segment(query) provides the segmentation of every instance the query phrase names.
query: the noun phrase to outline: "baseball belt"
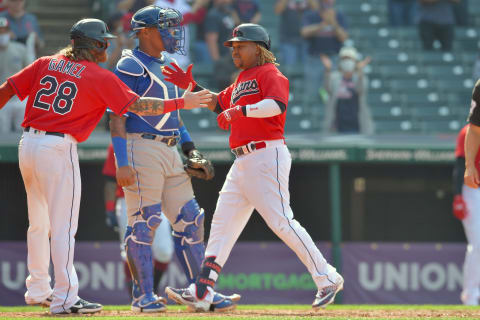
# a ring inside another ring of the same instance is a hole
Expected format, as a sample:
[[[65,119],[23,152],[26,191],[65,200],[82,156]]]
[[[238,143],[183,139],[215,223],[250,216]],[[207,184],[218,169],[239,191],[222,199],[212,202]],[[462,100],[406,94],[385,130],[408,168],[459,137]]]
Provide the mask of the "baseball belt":
[[[179,136],[164,136],[153,134],[148,133],[144,133],[140,135],[143,139],[147,139],[152,140],[159,141],[163,143],[167,144],[167,146],[175,146],[178,142],[180,138]]]
[[[242,146],[232,149],[231,150],[231,151],[236,157],[243,155],[248,154],[258,149],[261,149],[266,148],[266,142],[262,142],[252,142]]]
[[[49,132],[41,130],[34,129],[30,127],[25,127],[24,130],[24,132],[30,132],[31,128],[32,130],[32,132],[35,133],[45,132],[45,135],[49,135],[61,137],[65,137],[65,134],[60,132]]]

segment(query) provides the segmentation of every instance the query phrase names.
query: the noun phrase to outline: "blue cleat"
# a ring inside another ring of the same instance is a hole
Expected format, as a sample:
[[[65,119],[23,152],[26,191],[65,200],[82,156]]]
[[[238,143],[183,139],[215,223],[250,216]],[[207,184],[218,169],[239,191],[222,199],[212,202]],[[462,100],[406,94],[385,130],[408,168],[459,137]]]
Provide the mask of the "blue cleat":
[[[134,300],[131,306],[131,310],[134,312],[146,313],[165,312],[166,310],[166,299],[162,297],[159,297],[151,292],[150,294],[144,295],[135,299]]]
[[[325,307],[333,302],[337,293],[343,289],[344,280],[338,273],[338,278],[336,282],[333,284],[325,287],[318,291],[318,292],[313,303],[312,304],[312,308],[316,309],[321,308],[325,308]]]

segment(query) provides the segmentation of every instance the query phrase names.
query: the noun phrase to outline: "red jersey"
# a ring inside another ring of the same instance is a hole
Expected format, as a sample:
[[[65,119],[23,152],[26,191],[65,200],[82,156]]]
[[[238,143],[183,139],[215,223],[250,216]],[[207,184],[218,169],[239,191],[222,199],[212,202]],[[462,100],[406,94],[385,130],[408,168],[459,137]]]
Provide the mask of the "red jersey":
[[[140,97],[135,93],[110,71],[102,68],[95,63],[86,61],[75,62],[59,54],[39,58],[30,65],[8,79],[17,96],[23,101],[28,95],[28,101],[26,106],[23,127],[33,127],[40,130],[58,132],[72,135],[79,143],[86,140],[99,122],[107,107],[120,115],[128,111],[128,107]]]
[[[468,125],[464,126],[458,135],[457,139],[457,143],[455,152],[455,156],[456,158],[461,157],[465,158],[465,148],[464,148],[466,132],[469,125],[467,124]],[[475,165],[478,171],[480,172],[480,149],[477,153],[475,161]]]
[[[102,174],[105,176],[116,178],[116,169],[114,151],[113,146],[114,145],[110,144],[107,150],[107,157],[104,163],[104,165],[102,170]],[[124,197],[123,189],[117,183],[116,198],[120,198]]]
[[[219,103],[222,109],[225,110],[239,105],[242,106],[253,104],[265,99],[273,99],[284,103],[287,107],[289,94],[289,81],[277,68],[273,63],[266,64],[245,70],[240,73],[235,83],[219,93],[218,98]],[[284,129],[286,116],[286,112],[276,116],[265,118],[242,117],[231,124],[230,147],[235,148],[246,144],[253,141],[273,140],[284,139]]]

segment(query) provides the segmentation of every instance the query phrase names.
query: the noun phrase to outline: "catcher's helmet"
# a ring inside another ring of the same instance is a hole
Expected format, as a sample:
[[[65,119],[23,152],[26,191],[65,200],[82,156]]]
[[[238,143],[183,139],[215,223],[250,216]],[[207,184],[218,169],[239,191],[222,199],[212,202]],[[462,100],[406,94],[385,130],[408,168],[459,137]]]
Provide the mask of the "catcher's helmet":
[[[110,33],[107,26],[104,21],[98,19],[89,18],[83,19],[74,24],[70,31],[70,37],[73,41],[73,47],[76,48],[98,49],[105,50],[108,45],[108,39],[116,38],[116,36]],[[101,43],[101,48],[95,45],[95,40]]]
[[[261,44],[268,50],[270,50],[271,43],[270,41],[270,37],[266,30],[261,26],[257,24],[245,23],[238,26],[233,30],[232,34],[232,38],[224,42],[224,46],[230,47],[232,46],[232,42],[237,41],[252,41]]]
[[[185,34],[183,26],[181,24],[183,17],[179,11],[171,8],[163,8],[154,5],[150,5],[139,10],[134,14],[131,20],[131,28],[134,35],[138,30],[150,27],[157,27],[161,35],[166,52],[173,53],[177,52],[180,54],[185,55],[184,43],[185,39]]]

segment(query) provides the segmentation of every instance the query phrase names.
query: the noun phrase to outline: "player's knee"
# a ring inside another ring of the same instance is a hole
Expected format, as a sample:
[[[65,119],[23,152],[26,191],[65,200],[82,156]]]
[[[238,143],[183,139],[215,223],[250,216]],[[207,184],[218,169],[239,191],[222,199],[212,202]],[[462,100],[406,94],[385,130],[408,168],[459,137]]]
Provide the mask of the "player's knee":
[[[203,242],[204,236],[204,210],[200,208],[195,198],[185,204],[181,209],[179,214],[173,226],[174,232],[173,231],[174,236],[179,237],[186,238],[186,240],[192,244],[195,243]]]
[[[133,223],[131,235],[133,241],[138,243],[151,245],[153,242],[155,231],[158,227],[162,221],[161,217],[161,203],[146,207],[143,207],[137,214],[141,218]]]

